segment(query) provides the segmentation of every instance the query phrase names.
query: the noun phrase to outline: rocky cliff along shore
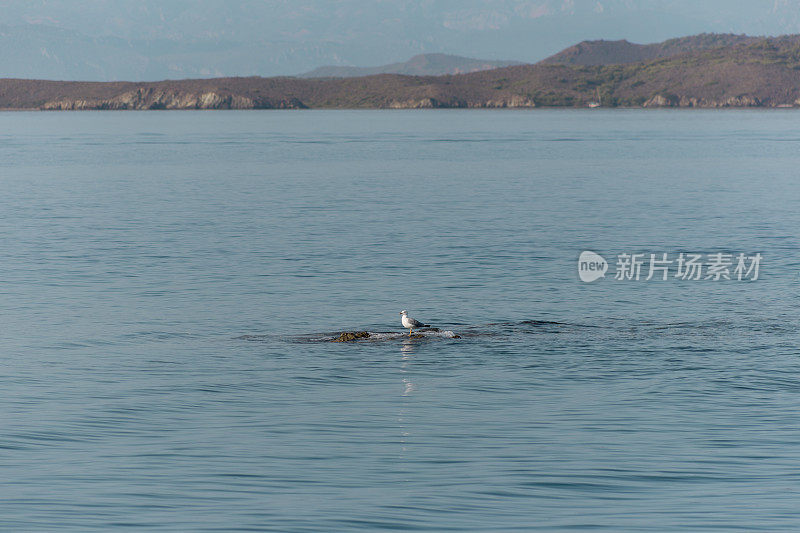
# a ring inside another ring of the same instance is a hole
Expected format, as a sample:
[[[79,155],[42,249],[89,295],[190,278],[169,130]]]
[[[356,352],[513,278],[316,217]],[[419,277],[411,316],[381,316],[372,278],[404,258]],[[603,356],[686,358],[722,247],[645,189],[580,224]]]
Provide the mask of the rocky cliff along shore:
[[[561,56],[566,63],[559,63],[559,54],[539,64],[515,66],[460,75],[416,76],[389,74],[350,78],[305,79],[288,77],[272,78],[251,77],[151,82],[72,82],[8,79],[0,79],[0,108],[54,110],[239,109],[368,108],[384,109],[582,107],[599,104],[604,107],[677,107],[700,108],[749,107],[800,107],[800,35],[769,38],[737,38],[707,35],[642,51],[617,44],[610,47],[604,42],[583,43]],[[647,54],[674,54],[631,63],[630,57]],[[609,64],[594,64],[602,59]]]
[[[159,88],[151,86],[140,86],[135,89],[111,96],[97,98],[63,97],[45,101],[38,107],[43,110],[146,110],[169,109],[301,109],[307,107],[295,98],[261,98],[232,93],[228,91],[218,91],[211,89],[203,91],[186,91],[179,88]]]

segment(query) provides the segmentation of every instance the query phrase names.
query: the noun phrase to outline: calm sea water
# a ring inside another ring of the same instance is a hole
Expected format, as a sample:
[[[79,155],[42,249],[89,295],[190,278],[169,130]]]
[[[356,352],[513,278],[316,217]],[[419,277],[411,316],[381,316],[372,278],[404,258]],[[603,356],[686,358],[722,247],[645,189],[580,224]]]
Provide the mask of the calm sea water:
[[[102,531],[125,528],[152,531],[337,531],[393,529],[427,531],[596,530],[799,530],[800,524],[800,341],[798,316],[800,199],[800,116],[795,112],[727,111],[705,112],[564,110],[524,112],[463,111],[157,112],[0,113],[0,310],[2,321],[0,372],[0,529],[11,531]],[[762,253],[758,281],[615,281],[612,274],[589,285],[578,279],[577,259],[582,250],[596,251],[614,264],[619,253]],[[403,338],[398,312],[402,310],[462,337]],[[376,340],[338,344],[327,340],[345,329],[383,333]]]

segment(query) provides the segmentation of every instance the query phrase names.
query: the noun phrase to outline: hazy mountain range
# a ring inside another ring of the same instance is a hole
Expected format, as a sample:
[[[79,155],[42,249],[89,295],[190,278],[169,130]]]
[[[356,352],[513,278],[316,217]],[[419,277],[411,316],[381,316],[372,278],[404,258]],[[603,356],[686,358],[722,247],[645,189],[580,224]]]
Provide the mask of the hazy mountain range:
[[[70,82],[0,79],[0,108],[62,110],[101,109],[255,109],[346,108],[477,108],[558,106],[563,107],[623,106],[628,107],[800,107],[800,34],[771,38],[704,34],[651,45],[603,41],[583,42],[537,64],[512,66],[456,75],[418,76],[391,74],[338,78],[246,77],[150,82]]]
[[[366,67],[402,62],[417,54],[440,53],[494,60],[536,62],[579,41],[601,39],[651,43],[677,36],[707,32],[773,35],[800,32],[800,0],[598,0],[342,0],[335,2],[321,0],[56,0],[1,0],[2,23],[0,27],[0,77],[88,80],[150,80],[223,76],[296,75],[324,65]]]
[[[373,67],[324,66],[298,76],[308,78],[331,77],[355,77],[389,73],[420,76],[469,73],[521,64],[520,62],[510,61],[502,61],[482,60],[444,54],[421,54],[411,58],[408,61]]]

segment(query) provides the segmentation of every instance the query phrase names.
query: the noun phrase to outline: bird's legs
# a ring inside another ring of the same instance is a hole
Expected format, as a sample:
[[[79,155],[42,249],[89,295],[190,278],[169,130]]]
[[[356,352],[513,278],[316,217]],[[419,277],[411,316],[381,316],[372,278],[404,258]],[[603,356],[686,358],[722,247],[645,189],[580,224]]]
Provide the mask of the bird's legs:
[[[411,327],[410,330],[409,336],[411,336],[413,333],[413,327]]]

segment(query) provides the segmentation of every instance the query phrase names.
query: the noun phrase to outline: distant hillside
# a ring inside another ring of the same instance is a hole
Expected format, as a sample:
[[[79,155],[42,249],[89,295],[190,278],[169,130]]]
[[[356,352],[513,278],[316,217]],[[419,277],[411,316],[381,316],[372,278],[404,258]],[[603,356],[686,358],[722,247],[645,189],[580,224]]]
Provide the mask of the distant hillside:
[[[369,66],[404,60],[416,54],[443,51],[469,57],[516,59],[531,64],[589,37],[623,36],[633,42],[644,43],[707,31],[734,31],[758,35],[775,35],[800,32],[799,0],[490,0],[336,0],[0,0],[0,76],[50,80],[136,81],[237,76],[272,76],[295,75],[322,65],[350,65]]]
[[[664,58],[625,64],[599,65],[578,65],[551,63],[514,66],[459,75],[423,76],[384,74],[353,78],[225,78],[153,82],[64,82],[6,79],[0,80],[0,107],[23,109],[244,109],[355,108],[481,108],[584,107],[597,100],[605,107],[800,107],[800,35],[772,38],[743,38],[734,44],[684,52]]]
[[[405,62],[373,67],[329,66],[320,67],[298,76],[303,78],[356,77],[383,74],[398,74],[424,76],[469,73],[522,64],[514,61],[502,61],[482,60],[452,55],[436,53],[417,55]]]
[[[729,47],[739,44],[756,42],[761,38],[730,34],[702,34],[668,40],[664,42],[644,45],[631,43],[626,40],[610,41],[601,40],[581,42],[545,59],[541,63],[554,63],[576,65],[603,65],[636,63],[673,56],[684,53],[711,49],[721,47]]]

